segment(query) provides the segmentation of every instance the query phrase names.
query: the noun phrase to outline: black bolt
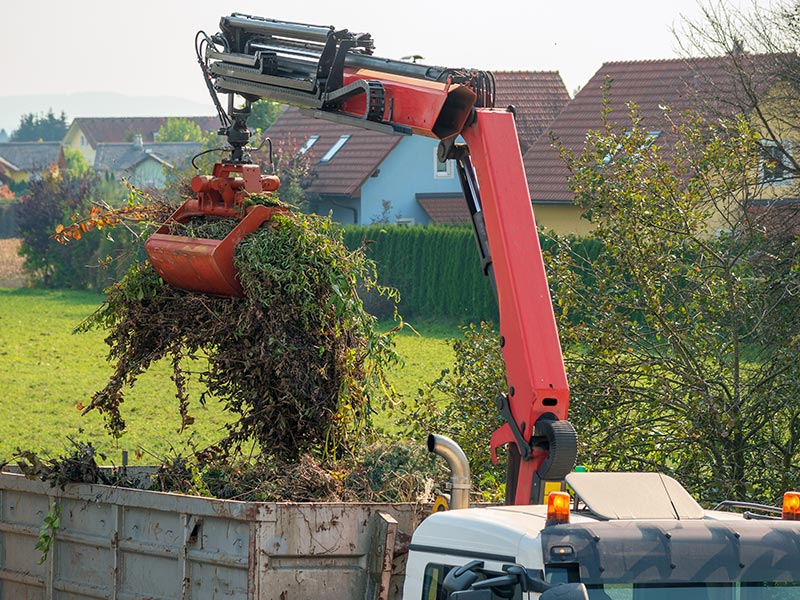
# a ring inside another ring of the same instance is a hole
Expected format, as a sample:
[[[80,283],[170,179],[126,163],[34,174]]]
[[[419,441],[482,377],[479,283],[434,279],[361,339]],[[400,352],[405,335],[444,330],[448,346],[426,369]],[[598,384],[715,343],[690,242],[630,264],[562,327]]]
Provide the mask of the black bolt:
[[[509,389],[509,395],[513,397],[515,394],[515,389],[512,385]]]

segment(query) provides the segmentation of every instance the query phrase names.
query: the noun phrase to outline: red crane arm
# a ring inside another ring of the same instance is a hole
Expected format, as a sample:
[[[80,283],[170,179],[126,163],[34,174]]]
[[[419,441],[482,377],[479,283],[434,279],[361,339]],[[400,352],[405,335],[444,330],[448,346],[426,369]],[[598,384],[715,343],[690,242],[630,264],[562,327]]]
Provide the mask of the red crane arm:
[[[567,420],[569,393],[547,279],[512,112],[492,110],[494,78],[489,74],[467,69],[449,69],[372,57],[373,42],[369,34],[356,34],[347,30],[286,22],[234,13],[220,21],[221,32],[213,36],[198,34],[197,56],[232,150],[229,171],[248,175],[247,143],[250,135],[246,122],[251,102],[263,98],[299,106],[310,116],[398,135],[422,135],[440,140],[439,159],[455,158],[486,272],[490,277],[498,297],[502,351],[507,373],[508,391],[497,400],[506,423],[490,436],[493,459],[498,446],[509,445],[507,503],[526,504],[543,502],[548,480],[559,483],[573,467],[577,448],[577,436]],[[195,261],[236,277],[232,261],[189,244],[175,245],[157,239],[147,251],[152,257],[163,244],[166,254],[164,279],[173,274],[180,287],[189,268]],[[222,282],[217,290],[210,289],[209,275],[202,275],[194,288],[224,294],[228,288]],[[226,114],[217,97],[217,93],[229,93],[229,108]],[[234,94],[245,98],[245,108],[234,109]],[[255,192],[261,189],[259,182],[252,178]],[[467,146],[455,143],[460,134]]]
[[[462,131],[480,187],[480,203],[492,260],[499,309],[501,342],[508,386],[507,404],[511,419],[491,436],[493,459],[497,446],[516,443],[518,452],[524,456],[528,449],[518,447],[523,440],[529,444],[534,435],[534,426],[544,417],[566,422],[569,400],[569,392],[559,339],[523,163],[512,113],[478,108],[476,121]],[[516,504],[527,504],[542,498],[530,498],[536,475],[549,451],[531,448],[531,455],[518,462],[516,479],[510,471],[509,500]],[[515,425],[522,439],[514,435]]]

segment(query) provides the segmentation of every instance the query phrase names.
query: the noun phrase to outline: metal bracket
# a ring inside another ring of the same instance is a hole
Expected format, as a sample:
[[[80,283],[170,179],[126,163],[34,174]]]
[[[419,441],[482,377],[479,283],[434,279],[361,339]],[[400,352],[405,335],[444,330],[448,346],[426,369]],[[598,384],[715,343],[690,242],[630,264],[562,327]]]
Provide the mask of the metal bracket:
[[[525,438],[511,412],[510,405],[507,394],[500,394],[496,401],[500,414],[508,424],[513,434],[519,449],[521,459],[525,461],[530,460],[532,453],[532,446]],[[523,422],[522,426],[524,430],[525,425]]]

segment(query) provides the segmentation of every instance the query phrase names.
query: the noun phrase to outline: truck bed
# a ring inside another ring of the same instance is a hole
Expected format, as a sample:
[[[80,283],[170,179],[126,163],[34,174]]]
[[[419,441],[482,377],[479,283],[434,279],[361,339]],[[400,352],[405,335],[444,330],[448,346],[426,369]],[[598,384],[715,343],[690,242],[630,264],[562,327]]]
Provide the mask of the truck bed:
[[[0,600],[156,599],[328,599],[355,598],[392,600],[400,597],[408,543],[413,530],[426,514],[423,506],[416,504],[332,503],[269,503],[232,501],[98,485],[70,484],[63,490],[14,473],[0,473]],[[41,527],[53,501],[62,507],[61,521],[52,550],[40,565],[41,552],[35,548]]]

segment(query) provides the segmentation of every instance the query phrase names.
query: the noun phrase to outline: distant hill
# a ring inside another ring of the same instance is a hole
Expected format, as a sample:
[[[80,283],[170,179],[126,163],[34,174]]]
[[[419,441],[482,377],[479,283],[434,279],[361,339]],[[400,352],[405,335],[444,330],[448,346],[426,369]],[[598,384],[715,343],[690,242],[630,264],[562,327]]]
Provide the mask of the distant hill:
[[[10,96],[0,96],[0,130],[5,129],[9,134],[18,127],[22,115],[29,113],[42,113],[52,109],[56,115],[60,115],[63,110],[66,114],[69,122],[75,117],[194,116],[215,115],[215,110],[210,99],[205,103],[177,97],[161,96],[129,96],[115,93],[100,92],[92,93]]]

